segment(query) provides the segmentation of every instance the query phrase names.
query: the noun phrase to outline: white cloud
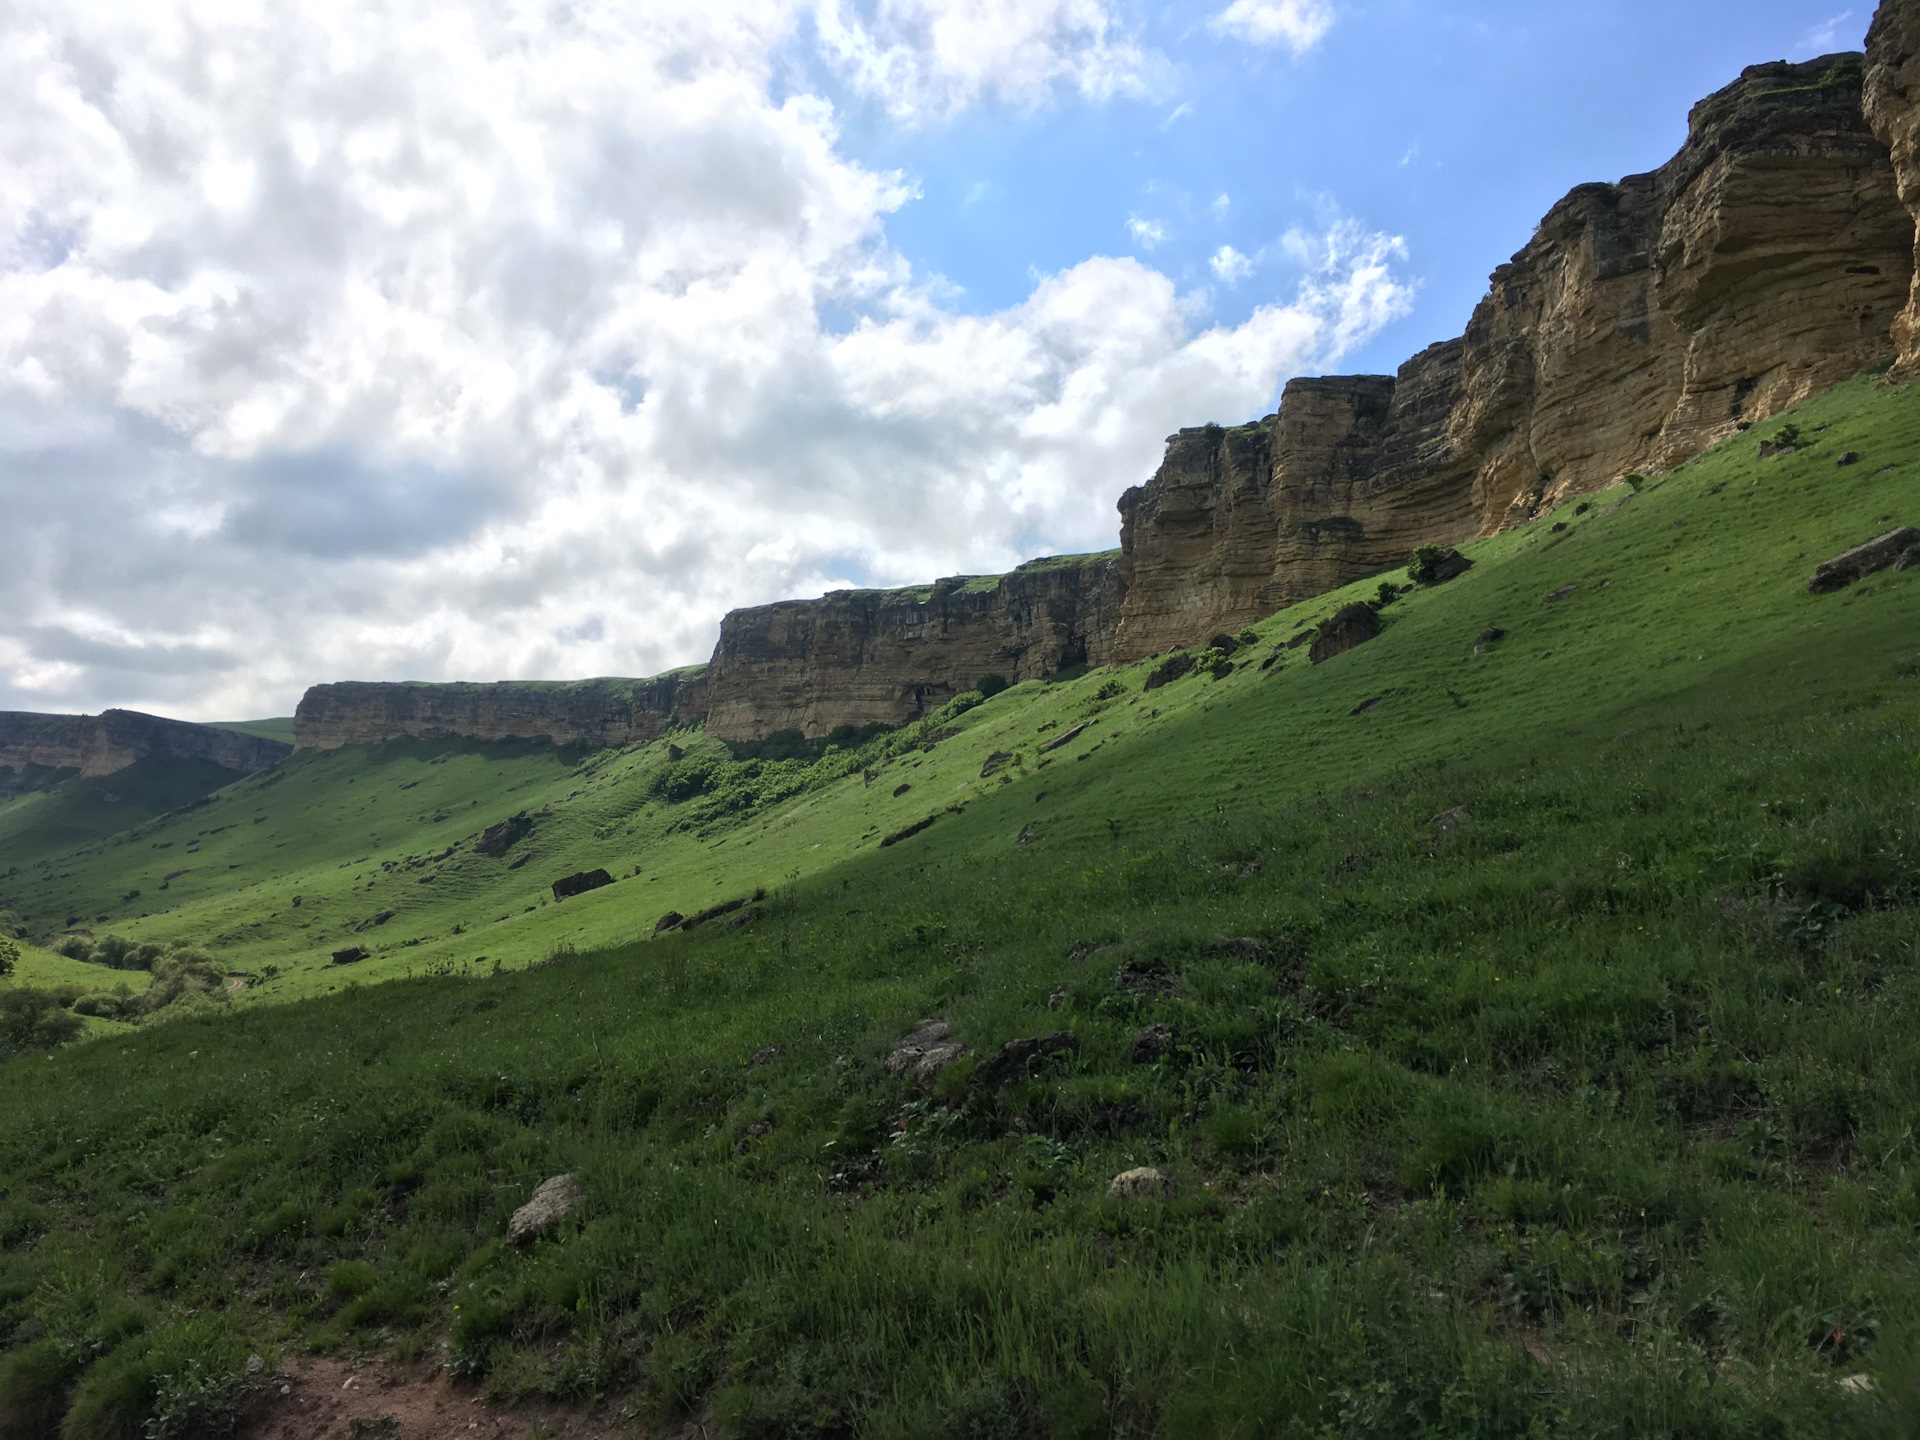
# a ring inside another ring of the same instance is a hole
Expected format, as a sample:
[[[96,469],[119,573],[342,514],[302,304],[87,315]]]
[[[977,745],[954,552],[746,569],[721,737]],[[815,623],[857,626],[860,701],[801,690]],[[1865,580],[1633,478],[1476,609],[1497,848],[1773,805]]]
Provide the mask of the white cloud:
[[[1166,231],[1161,222],[1135,217],[1129,219],[1127,226],[1129,233],[1136,244],[1142,249],[1150,252],[1166,240]]]
[[[1221,282],[1231,285],[1250,275],[1254,267],[1253,261],[1230,245],[1222,245],[1210,259],[1209,264],[1214,274]]]
[[[1299,54],[1309,50],[1321,40],[1334,23],[1334,11],[1328,0],[1233,0],[1232,4],[1211,19],[1208,25],[1217,32],[1262,45],[1284,45]]]
[[[876,99],[892,114],[905,119],[946,116],[988,97],[1024,107],[1036,106],[1063,89],[1096,101],[1124,95],[1143,99],[1161,89],[1170,68],[1162,56],[1141,46],[1114,17],[1104,0],[865,0],[816,0],[813,19],[824,55],[859,91]]]
[[[1811,58],[1843,48],[1858,48],[1860,43],[1859,26],[1851,24],[1855,12],[1849,8],[1808,29],[1797,41],[1794,48],[1796,54]]]
[[[727,607],[820,591],[837,574],[890,583],[1003,568],[1044,550],[1111,546],[1118,492],[1150,473],[1173,427],[1256,414],[1287,374],[1328,365],[1407,305],[1396,242],[1347,226],[1288,241],[1307,282],[1239,326],[1200,330],[1168,277],[1135,260],[1093,258],[1040,281],[1029,299],[996,314],[965,317],[886,245],[885,222],[908,188],[845,157],[826,102],[771,91],[797,15],[753,0],[581,1],[565,8],[395,0],[373,10],[319,0],[21,1],[0,13],[0,89],[15,98],[0,136],[0,501],[9,549],[0,571],[0,708],[61,709],[127,704],[205,719],[283,712],[315,681],[647,674],[705,656]]]
[[[1230,212],[1231,206],[1231,199],[1229,194],[1223,192],[1210,203],[1209,209],[1214,218],[1218,221],[1224,221]]]

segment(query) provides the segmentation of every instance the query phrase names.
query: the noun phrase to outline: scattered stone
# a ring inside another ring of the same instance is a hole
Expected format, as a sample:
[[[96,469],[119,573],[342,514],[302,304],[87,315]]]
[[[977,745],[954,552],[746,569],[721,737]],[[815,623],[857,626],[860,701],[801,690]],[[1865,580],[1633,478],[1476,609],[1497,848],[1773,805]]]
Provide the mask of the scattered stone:
[[[1217,650],[1230,654],[1239,648],[1241,642],[1234,636],[1223,633],[1213,636],[1208,642],[1206,648]]]
[[[748,1069],[761,1068],[769,1064],[785,1051],[788,1047],[786,1041],[765,1047],[754,1054],[748,1062]]]
[[[1287,641],[1284,648],[1288,650],[1296,649],[1303,645],[1309,644],[1318,637],[1318,626],[1302,630]]]
[[[1910,527],[1901,527],[1854,548],[1819,565],[1808,585],[1809,593],[1817,595],[1837,592],[1876,572],[1893,566],[1909,552],[1920,547],[1920,531]]]
[[[1758,448],[1758,456],[1762,460],[1780,457],[1797,453],[1799,447],[1791,443],[1770,441],[1762,441]]]
[[[1552,604],[1557,603],[1571,596],[1581,588],[1577,582],[1560,588],[1546,597],[1546,603]]]
[[[1077,1034],[1069,1029],[1042,1036],[1011,1040],[1004,1044],[998,1054],[982,1063],[975,1072],[974,1079],[977,1084],[990,1087],[1001,1085],[1032,1072],[1036,1063],[1056,1054],[1077,1052],[1080,1044]]]
[[[746,1133],[749,1137],[758,1138],[770,1133],[773,1127],[771,1123],[766,1121],[756,1121],[748,1125]]]
[[[912,788],[911,783],[903,783],[896,787],[892,793],[893,798],[898,798],[909,792]]]
[[[1117,1263],[1117,1244],[1113,1236],[1101,1234],[1097,1234],[1088,1238],[1088,1247],[1096,1261],[1102,1264],[1105,1268],[1112,1269]]]
[[[990,778],[1005,768],[1014,758],[1012,752],[1000,751],[996,750],[990,754],[980,770],[980,778]]]
[[[1180,650],[1171,656],[1150,673],[1143,685],[1143,693],[1158,689],[1180,678],[1194,670],[1196,662],[1192,656]]]
[[[670,910],[657,921],[653,933],[658,934],[676,929],[682,925],[686,917],[679,912]]]
[[[1256,938],[1243,936],[1220,941],[1218,948],[1222,953],[1249,963],[1270,967],[1274,962],[1274,954],[1268,947]]]
[[[1846,451],[1836,461],[1836,468],[1845,468],[1859,463],[1861,457],[1856,451]]]
[[[552,1230],[563,1219],[582,1204],[586,1198],[583,1188],[572,1174],[561,1174],[548,1179],[537,1188],[528,1202],[513,1213],[509,1222],[507,1238],[510,1244],[522,1244]]]
[[[364,947],[352,946],[332,951],[331,962],[337,965],[353,964],[366,959],[369,953]]]
[[[736,931],[763,918],[765,913],[761,906],[751,905],[732,917],[727,926],[728,931]]]
[[[1023,826],[1017,837],[1016,843],[1023,846],[1031,843],[1035,833],[1035,822],[1030,822]]]
[[[1070,963],[1079,965],[1091,956],[1108,952],[1115,947],[1110,943],[1081,940],[1074,943],[1070,948],[1067,957]]]
[[[919,834],[931,826],[940,818],[939,814],[935,814],[889,835],[882,839],[880,848],[887,848]]]
[[[373,917],[363,921],[355,927],[356,932],[363,932],[368,929],[382,926],[394,918],[395,912],[387,909],[376,913]]]
[[[679,927],[683,930],[691,930],[711,920],[727,916],[746,907],[750,902],[746,896],[718,903],[684,919]]]
[[[1151,1167],[1138,1167],[1116,1176],[1109,1186],[1108,1197],[1119,1199],[1170,1198],[1176,1189],[1171,1178]]]
[[[1163,996],[1181,993],[1184,988],[1172,970],[1163,963],[1155,961],[1132,961],[1122,966],[1116,974],[1115,983],[1120,990],[1144,996]]]
[[[1895,573],[1903,572],[1920,565],[1920,546],[1906,551],[1893,564],[1890,568]]]
[[[1076,726],[1057,737],[1042,744],[1038,748],[1040,753],[1047,753],[1065,746],[1085,732],[1093,722],[1089,721]]]
[[[1164,1023],[1148,1024],[1136,1032],[1131,1043],[1129,1054],[1130,1061],[1135,1064],[1149,1064],[1162,1060],[1171,1049],[1177,1034],[1175,1027]]]
[[[1837,1382],[1841,1390],[1851,1394],[1866,1394],[1872,1392],[1875,1387],[1872,1377],[1864,1372],[1844,1377]]]
[[[1474,653],[1478,655],[1505,638],[1507,633],[1502,627],[1489,627],[1481,633],[1474,647]]]
[[[1420,571],[1414,578],[1421,583],[1432,585],[1443,583],[1464,574],[1473,567],[1474,562],[1463,555],[1456,549],[1449,547],[1421,567]]]
[[[1576,517],[1583,516],[1593,508],[1591,502],[1582,502],[1574,509],[1573,513]]]
[[[474,847],[477,853],[499,857],[533,831],[533,820],[523,811],[510,818],[487,827]]]
[[[509,863],[508,870],[516,870],[521,868],[534,858],[534,852],[525,852]]]
[[[1569,528],[1567,522],[1557,522],[1550,527],[1550,533],[1560,533],[1565,531]]]
[[[1384,703],[1395,692],[1389,691],[1365,701],[1348,713],[1350,718],[1355,718],[1369,712]]]
[[[614,884],[614,880],[610,873],[603,868],[590,871],[582,871],[552,883],[552,892],[556,902]]]
[[[1345,606],[1322,626],[1309,652],[1310,663],[1317,665],[1346,652],[1378,636],[1383,628],[1377,613],[1371,606],[1362,603]]]
[[[945,1021],[929,1019],[923,1021],[890,1052],[885,1062],[887,1073],[895,1079],[910,1075],[913,1083],[923,1090],[931,1091],[940,1072],[955,1061],[970,1053],[967,1047],[952,1040],[950,1027]]]
[[[676,763],[684,758],[686,752],[683,748],[675,744],[670,743],[667,750],[667,755],[670,763]]]
[[[1064,984],[1054,988],[1049,994],[1046,1007],[1051,1011],[1057,1012],[1063,1007],[1068,995],[1068,989]]]
[[[1431,819],[1429,824],[1435,828],[1447,830],[1472,821],[1473,817],[1468,807],[1461,806],[1449,809],[1438,814]]]
[[[263,1357],[257,1354],[250,1354],[247,1358],[245,1364],[245,1372],[249,1375],[258,1375],[264,1371],[265,1365]]]

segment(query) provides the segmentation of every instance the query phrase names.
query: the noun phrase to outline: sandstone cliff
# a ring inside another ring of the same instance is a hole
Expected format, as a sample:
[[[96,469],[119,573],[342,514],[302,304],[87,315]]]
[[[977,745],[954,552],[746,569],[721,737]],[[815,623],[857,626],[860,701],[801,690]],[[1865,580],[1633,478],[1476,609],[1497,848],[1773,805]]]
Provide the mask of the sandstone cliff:
[[[647,680],[601,679],[567,683],[523,682],[437,684],[349,682],[312,686],[303,697],[295,713],[296,748],[325,750],[351,744],[375,744],[396,738],[547,739],[560,746],[614,747],[654,739],[673,726],[692,723],[704,714],[705,679],[700,666]]]
[[[1128,660],[1190,642],[1403,560],[1418,544],[1454,542],[1526,519],[1545,503],[1677,464],[1747,425],[1895,355],[1894,325],[1913,288],[1915,220],[1901,201],[1889,152],[1862,114],[1863,58],[1840,54],[1804,64],[1758,65],[1693,110],[1683,150],[1658,172],[1576,189],[1548,213],[1529,245],[1497,271],[1462,340],[1432,347],[1392,376],[1297,380],[1286,388],[1278,414],[1251,426],[1184,431],[1172,438],[1161,471],[1120,499],[1125,596],[1114,658]]]
[[[1920,0],[1888,0],[1879,7],[1868,35],[1864,111],[1876,137],[1888,147],[1900,197],[1920,227]],[[1895,378],[1910,379],[1920,375],[1920,272],[1916,274],[1908,306],[1894,322],[1893,338],[1900,352]]]
[[[992,673],[1016,683],[1080,664],[1107,663],[1122,591],[1116,555],[1039,560],[1001,577],[953,577],[928,586],[896,591],[843,591],[812,601],[792,601],[732,612],[724,618],[709,674],[707,732],[729,740],[757,740],[787,729],[821,737],[839,725],[900,724],[930,712]]]
[[[267,769],[291,751],[288,745],[231,731],[112,708],[95,717],[0,711],[0,768],[23,774],[31,767],[76,772],[82,779],[113,774],[148,756],[207,761],[241,776]]]

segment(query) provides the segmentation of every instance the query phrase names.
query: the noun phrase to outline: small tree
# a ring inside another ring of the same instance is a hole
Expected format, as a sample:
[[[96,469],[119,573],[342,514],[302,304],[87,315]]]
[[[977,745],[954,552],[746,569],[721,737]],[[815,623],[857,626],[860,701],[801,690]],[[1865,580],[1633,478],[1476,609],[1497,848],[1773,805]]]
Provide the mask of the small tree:
[[[981,676],[976,688],[983,698],[990,699],[1009,688],[1009,681],[1002,675],[996,673]]]
[[[15,972],[20,956],[19,945],[11,938],[0,938],[0,979],[9,979]]]
[[[1434,584],[1439,568],[1447,553],[1444,548],[1432,545],[1423,545],[1416,549],[1410,559],[1407,573],[1414,584],[1425,585]]]

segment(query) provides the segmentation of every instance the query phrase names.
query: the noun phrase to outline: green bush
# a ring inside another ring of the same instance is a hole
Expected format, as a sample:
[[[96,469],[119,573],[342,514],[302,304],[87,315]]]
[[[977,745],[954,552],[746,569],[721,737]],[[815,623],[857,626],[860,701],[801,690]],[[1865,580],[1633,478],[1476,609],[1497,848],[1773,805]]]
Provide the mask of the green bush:
[[[8,979],[15,973],[20,956],[19,946],[9,937],[0,937],[0,979]]]
[[[976,688],[983,699],[990,699],[1010,688],[1010,682],[1001,674],[988,674],[981,677]]]
[[[94,1364],[79,1381],[60,1430],[61,1440],[195,1440],[232,1433],[246,1385],[244,1343],[215,1321],[201,1320],[163,1328],[131,1339]]]
[[[76,1038],[85,1028],[82,1019],[68,1011],[60,993],[44,989],[22,988],[0,992],[0,1062],[22,1055],[50,1051]]]
[[[1417,548],[1410,558],[1407,570],[1410,579],[1417,585],[1433,584],[1440,565],[1447,553],[1443,546],[1424,545]]]

